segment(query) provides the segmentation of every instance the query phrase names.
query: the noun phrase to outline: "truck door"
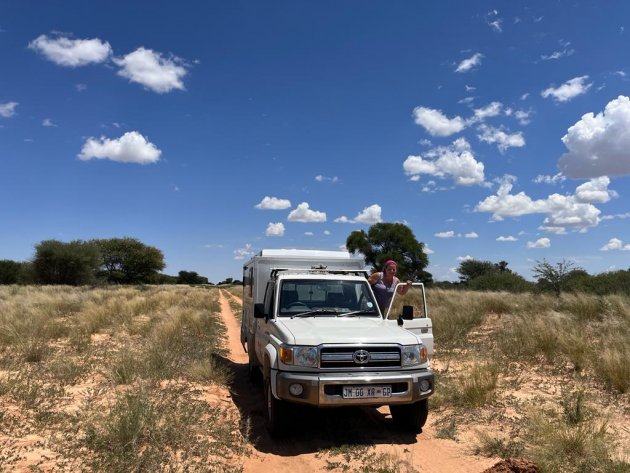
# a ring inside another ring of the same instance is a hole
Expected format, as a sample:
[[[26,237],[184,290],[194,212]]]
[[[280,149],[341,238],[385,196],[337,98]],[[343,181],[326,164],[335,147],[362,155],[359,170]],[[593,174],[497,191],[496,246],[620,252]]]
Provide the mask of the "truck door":
[[[258,360],[262,363],[265,348],[269,341],[270,337],[270,325],[268,320],[274,317],[274,310],[275,284],[273,281],[269,281],[266,288],[264,300],[265,313],[267,314],[267,319],[255,319],[256,328],[255,345],[255,349]]]
[[[406,283],[400,283],[397,287],[386,314],[386,318],[390,320],[397,320],[402,321],[402,327],[413,333],[420,338],[427,349],[429,356],[432,356],[433,350],[433,343],[432,322],[428,315],[426,300],[425,289],[423,283],[413,283],[405,295],[399,293],[399,288]]]

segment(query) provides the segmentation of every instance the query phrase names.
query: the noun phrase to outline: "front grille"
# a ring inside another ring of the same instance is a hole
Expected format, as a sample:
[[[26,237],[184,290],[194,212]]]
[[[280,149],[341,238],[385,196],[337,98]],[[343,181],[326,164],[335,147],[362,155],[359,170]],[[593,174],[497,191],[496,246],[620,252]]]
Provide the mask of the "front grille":
[[[400,347],[396,345],[384,346],[358,346],[323,347],[320,352],[320,364],[321,368],[354,368],[358,369],[375,368],[399,368],[401,364],[401,352]]]

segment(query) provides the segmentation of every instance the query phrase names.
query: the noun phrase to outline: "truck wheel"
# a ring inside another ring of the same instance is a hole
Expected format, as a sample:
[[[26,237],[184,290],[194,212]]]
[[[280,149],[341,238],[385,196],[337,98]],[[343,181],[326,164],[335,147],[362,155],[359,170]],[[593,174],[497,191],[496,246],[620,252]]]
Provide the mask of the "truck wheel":
[[[247,342],[248,364],[248,372],[249,378],[252,383],[256,385],[260,384],[262,379],[262,375],[261,371],[259,367],[255,365],[254,360],[255,362],[255,355],[253,351],[253,347],[249,341]]]
[[[271,437],[278,438],[283,436],[286,431],[286,403],[274,397],[272,391],[270,378],[265,378],[265,400],[266,414],[265,418],[266,422],[266,427]]]
[[[408,431],[418,433],[422,431],[422,427],[425,425],[428,415],[428,400],[425,399],[412,404],[396,405],[390,405],[390,411],[393,420],[396,425],[401,428]]]

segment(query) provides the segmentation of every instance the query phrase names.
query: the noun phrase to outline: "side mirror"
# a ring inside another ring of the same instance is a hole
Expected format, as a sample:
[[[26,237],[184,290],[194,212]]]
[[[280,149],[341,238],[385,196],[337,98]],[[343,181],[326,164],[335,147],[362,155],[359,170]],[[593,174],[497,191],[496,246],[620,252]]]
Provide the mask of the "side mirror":
[[[414,311],[413,306],[409,305],[406,305],[402,307],[402,319],[405,320],[413,320]]]
[[[261,319],[266,317],[264,310],[264,304],[262,303],[257,303],[255,304],[254,305],[254,318],[259,319]]]

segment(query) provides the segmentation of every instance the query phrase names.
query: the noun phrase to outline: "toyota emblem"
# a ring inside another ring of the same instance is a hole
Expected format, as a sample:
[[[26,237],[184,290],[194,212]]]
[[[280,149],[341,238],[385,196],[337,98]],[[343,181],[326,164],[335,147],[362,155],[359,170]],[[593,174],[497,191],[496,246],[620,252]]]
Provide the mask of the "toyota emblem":
[[[364,364],[368,363],[370,359],[370,355],[368,351],[366,350],[361,349],[354,352],[353,357],[354,362],[357,364]]]

